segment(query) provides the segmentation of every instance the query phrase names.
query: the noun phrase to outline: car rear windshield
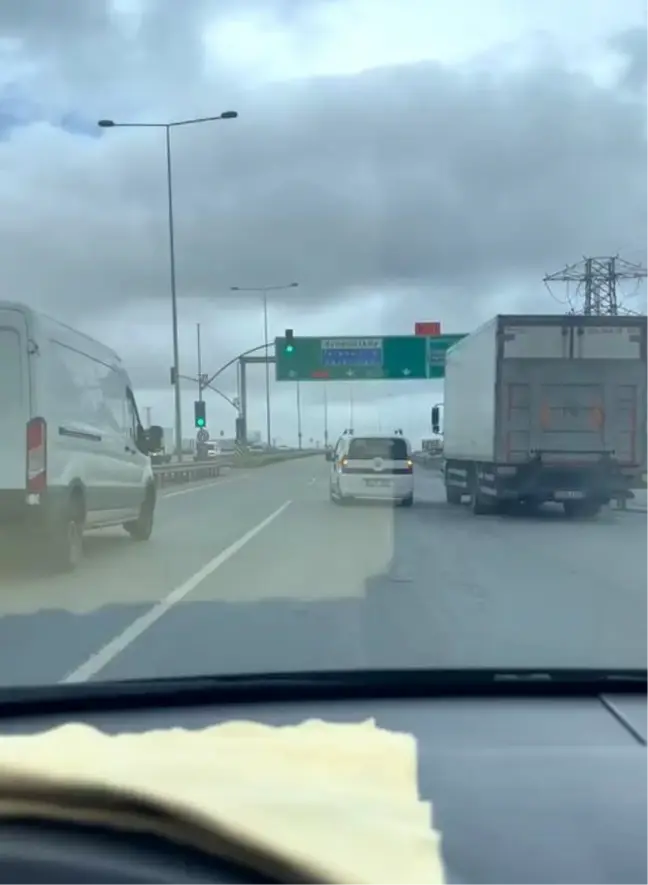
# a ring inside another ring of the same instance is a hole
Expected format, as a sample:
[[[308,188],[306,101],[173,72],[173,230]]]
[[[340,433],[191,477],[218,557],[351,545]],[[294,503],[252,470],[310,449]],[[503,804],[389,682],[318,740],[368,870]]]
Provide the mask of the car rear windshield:
[[[381,458],[387,460],[406,460],[408,456],[406,442],[400,438],[354,438],[350,445],[348,458],[352,460],[371,460],[377,458]]]

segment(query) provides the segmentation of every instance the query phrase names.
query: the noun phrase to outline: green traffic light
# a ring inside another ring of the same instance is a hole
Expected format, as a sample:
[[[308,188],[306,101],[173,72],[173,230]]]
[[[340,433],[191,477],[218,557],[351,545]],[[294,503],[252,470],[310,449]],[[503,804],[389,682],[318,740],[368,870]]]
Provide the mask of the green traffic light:
[[[199,417],[196,421],[196,426],[200,427],[204,427],[205,423],[204,419],[200,418]]]
[[[286,353],[292,353],[294,350],[294,346],[292,345],[286,345],[285,350]]]

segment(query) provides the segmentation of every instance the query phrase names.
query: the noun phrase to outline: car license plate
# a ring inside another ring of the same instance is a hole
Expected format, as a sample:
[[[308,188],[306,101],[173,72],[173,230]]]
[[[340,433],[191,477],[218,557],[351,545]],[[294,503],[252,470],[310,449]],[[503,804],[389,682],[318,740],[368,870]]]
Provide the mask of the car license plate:
[[[376,487],[384,487],[389,485],[389,480],[381,479],[366,479],[365,482],[367,486]]]
[[[582,491],[574,490],[564,490],[555,492],[554,496],[556,500],[573,500],[577,499],[579,500],[584,498],[584,494]]]

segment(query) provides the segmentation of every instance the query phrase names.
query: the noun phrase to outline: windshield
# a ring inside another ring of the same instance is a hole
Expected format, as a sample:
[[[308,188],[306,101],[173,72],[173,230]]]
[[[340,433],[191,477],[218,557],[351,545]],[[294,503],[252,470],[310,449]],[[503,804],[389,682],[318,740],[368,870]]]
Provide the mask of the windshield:
[[[646,392],[646,3],[521,3],[517,0],[389,3],[384,0],[217,0],[122,3],[23,0],[2,23],[0,107],[3,293],[0,297],[0,686],[208,675],[347,670],[645,668],[647,659]]]

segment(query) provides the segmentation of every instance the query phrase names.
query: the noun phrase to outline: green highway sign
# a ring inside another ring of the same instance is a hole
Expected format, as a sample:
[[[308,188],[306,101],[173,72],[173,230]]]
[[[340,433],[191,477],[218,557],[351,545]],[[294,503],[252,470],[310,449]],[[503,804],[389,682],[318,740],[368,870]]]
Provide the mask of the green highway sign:
[[[333,337],[329,338],[311,337],[292,337],[289,343],[285,337],[275,338],[276,381],[348,381],[371,380],[420,380],[444,377],[446,350],[465,336],[460,334],[432,336],[399,336]]]

